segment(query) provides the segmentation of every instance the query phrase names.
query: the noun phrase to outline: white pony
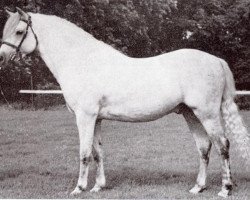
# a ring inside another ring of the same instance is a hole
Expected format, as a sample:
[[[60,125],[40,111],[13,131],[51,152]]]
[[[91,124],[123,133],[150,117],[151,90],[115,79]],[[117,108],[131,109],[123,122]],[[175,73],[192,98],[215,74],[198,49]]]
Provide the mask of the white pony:
[[[58,17],[31,13],[26,13],[17,7],[18,12],[14,13],[9,12],[9,17],[4,29],[2,45],[0,49],[0,62],[5,63],[20,52],[23,56],[37,50],[59,83],[66,101],[71,110],[75,113],[80,139],[80,169],[78,183],[72,194],[78,194],[86,189],[89,165],[92,153],[97,164],[96,182],[92,191],[96,192],[105,186],[105,178],[103,164],[103,153],[101,148],[100,127],[103,119],[131,122],[143,122],[155,120],[172,112],[178,112],[183,114],[193,134],[200,157],[200,166],[196,185],[189,191],[195,194],[201,192],[206,186],[206,177],[210,148],[213,143],[222,159],[222,189],[218,194],[226,198],[231,192],[233,183],[231,177],[229,162],[229,142],[224,132],[232,132],[242,151],[242,156],[249,159],[249,135],[239,115],[234,99],[235,88],[232,74],[226,62],[221,59],[201,51],[189,49],[184,49],[149,58],[130,58],[93,37],[72,23]]]

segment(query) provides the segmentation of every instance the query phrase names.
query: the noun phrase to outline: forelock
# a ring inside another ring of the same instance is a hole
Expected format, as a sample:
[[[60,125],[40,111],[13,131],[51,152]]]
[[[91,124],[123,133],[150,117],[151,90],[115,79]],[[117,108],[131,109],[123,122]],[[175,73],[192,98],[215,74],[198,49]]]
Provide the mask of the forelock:
[[[16,14],[11,15],[8,19],[5,25],[3,33],[3,40],[7,39],[5,38],[12,34],[15,30],[20,20],[20,15],[18,13],[14,13]]]

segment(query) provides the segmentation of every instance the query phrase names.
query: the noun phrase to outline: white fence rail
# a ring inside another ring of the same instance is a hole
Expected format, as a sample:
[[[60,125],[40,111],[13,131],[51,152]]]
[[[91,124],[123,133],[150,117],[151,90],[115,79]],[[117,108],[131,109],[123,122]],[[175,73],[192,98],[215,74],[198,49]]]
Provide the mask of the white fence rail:
[[[239,95],[250,95],[250,91],[236,91],[236,94]]]
[[[64,93],[60,90],[20,90],[19,93],[28,94],[61,94]]]
[[[19,93],[28,94],[61,94],[64,93],[60,90],[20,90]],[[250,95],[250,91],[236,91],[236,95]]]

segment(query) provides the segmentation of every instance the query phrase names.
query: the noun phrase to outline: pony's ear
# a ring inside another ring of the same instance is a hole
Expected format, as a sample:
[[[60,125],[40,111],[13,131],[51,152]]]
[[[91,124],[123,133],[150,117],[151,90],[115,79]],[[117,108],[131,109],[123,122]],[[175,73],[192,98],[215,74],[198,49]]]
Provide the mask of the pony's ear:
[[[21,8],[17,7],[16,8],[17,11],[22,18],[22,16],[25,17],[27,15]]]
[[[6,7],[5,7],[5,11],[8,15],[9,17],[13,15],[15,13],[10,10],[10,8]]]

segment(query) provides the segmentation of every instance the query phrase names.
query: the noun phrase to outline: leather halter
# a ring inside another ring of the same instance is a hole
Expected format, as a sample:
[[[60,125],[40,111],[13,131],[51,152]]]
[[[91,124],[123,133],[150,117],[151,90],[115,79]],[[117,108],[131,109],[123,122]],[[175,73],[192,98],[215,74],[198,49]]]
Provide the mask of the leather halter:
[[[5,44],[15,49],[16,49],[16,53],[17,55],[20,51],[20,49],[24,41],[27,36],[29,27],[30,27],[31,30],[34,36],[36,41],[36,45],[35,49],[36,49],[38,45],[38,41],[37,36],[34,31],[32,27],[32,24],[31,17],[32,16],[28,15],[28,20],[22,19],[19,20],[22,21],[26,23],[27,25],[25,32],[18,46],[15,45],[5,41],[1,41],[1,44]]]

